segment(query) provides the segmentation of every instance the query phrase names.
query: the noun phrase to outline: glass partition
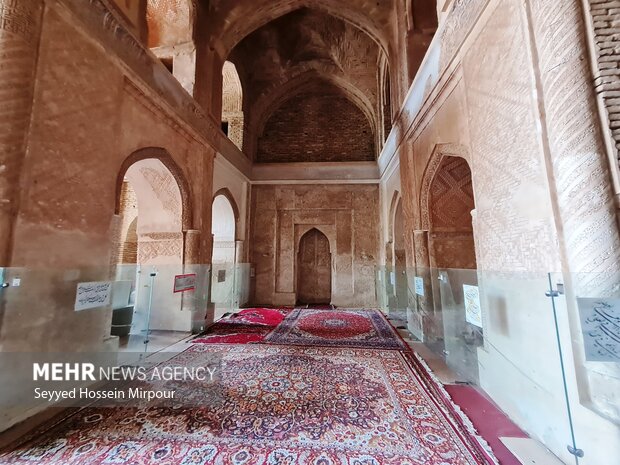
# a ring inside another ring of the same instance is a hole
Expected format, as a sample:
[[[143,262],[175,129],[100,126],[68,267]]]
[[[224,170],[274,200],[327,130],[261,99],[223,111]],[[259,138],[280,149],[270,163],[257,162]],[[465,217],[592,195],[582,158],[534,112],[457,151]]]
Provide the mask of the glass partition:
[[[418,268],[401,270],[384,267],[376,270],[377,300],[394,325],[404,307],[406,314],[406,326],[411,345],[429,365],[439,380],[446,384],[471,386],[495,403],[516,423],[560,455],[568,464],[580,459],[579,435],[585,433],[588,417],[575,415],[576,406],[580,401],[573,391],[580,374],[571,368],[581,358],[573,351],[584,344],[574,339],[583,335],[581,331],[571,331],[571,319],[580,324],[566,304],[569,287],[560,274],[480,271],[473,269]],[[583,368],[590,376],[591,383],[587,391],[599,398],[591,400],[597,410],[611,418],[620,411],[618,363],[590,362],[585,358]],[[596,300],[600,308],[603,296],[606,304],[620,307],[620,290],[610,282],[618,283],[617,279],[607,279],[608,286],[601,288],[602,278],[572,276],[572,287],[579,289],[582,305],[590,305],[590,314]],[[620,328],[620,315],[604,322],[607,327]],[[601,327],[599,343],[606,337],[608,351],[612,336]]]
[[[128,366],[155,363],[154,352],[166,358],[186,348],[185,341],[193,334],[204,330],[209,320],[208,310],[210,279],[210,265],[134,265],[107,267],[86,267],[67,269],[45,269],[3,268],[0,276],[0,370],[12,376],[1,376],[0,397],[0,422],[24,418],[45,406],[45,402],[32,395],[37,384],[33,376],[35,364],[61,363],[91,364],[97,368]],[[86,379],[59,381],[47,388],[68,389],[89,385]]]
[[[592,428],[582,428],[579,421],[579,411],[585,409],[592,411],[604,419],[615,425],[620,425],[620,274],[616,272],[595,273],[550,273],[548,293],[552,301],[559,346],[562,350],[562,369],[568,382],[564,385],[568,411],[573,425],[573,433],[576,437],[572,444],[578,451],[578,440],[580,435],[591,434]],[[570,380],[576,378],[576,390],[572,392]]]
[[[160,350],[204,329],[209,301],[210,265],[132,265],[99,268],[78,268],[65,270],[4,268],[0,274],[2,285],[0,292],[1,313],[0,324],[0,347],[1,351],[76,352],[93,350],[135,354]]]
[[[232,313],[249,302],[250,286],[250,265],[246,263],[223,263],[219,264],[213,264],[213,274],[211,280],[211,301],[215,310],[215,321],[228,313]]]

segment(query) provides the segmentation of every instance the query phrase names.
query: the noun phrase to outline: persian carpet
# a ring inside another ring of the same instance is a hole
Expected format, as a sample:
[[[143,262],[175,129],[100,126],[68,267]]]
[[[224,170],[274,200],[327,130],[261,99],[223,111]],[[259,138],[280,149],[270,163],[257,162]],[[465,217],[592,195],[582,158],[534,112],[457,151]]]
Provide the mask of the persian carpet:
[[[293,309],[283,308],[247,308],[249,309],[244,309],[228,317],[227,320],[233,323],[243,322],[253,324],[260,324],[270,326],[276,326],[282,322],[286,315]]]
[[[241,344],[255,343],[260,342],[264,339],[265,335],[258,332],[252,333],[233,333],[224,335],[220,334],[211,334],[196,338],[190,341],[193,343],[218,343]]]
[[[353,309],[331,310],[309,309],[296,309],[285,318],[283,322],[264,338],[264,342],[280,344],[306,345],[394,349],[405,350],[407,346],[380,311],[373,309]]]
[[[252,465],[478,465],[490,463],[473,437],[465,432],[451,410],[437,397],[432,395],[426,379],[414,369],[413,354],[394,350],[252,345],[197,345],[171,359],[167,364],[195,366],[212,354],[222,358],[215,383],[195,381],[190,385],[159,381],[161,388],[178,388],[189,401],[195,401],[198,407],[150,406],[117,408],[87,407],[58,422],[52,422],[0,457],[1,464],[82,465],[92,464],[171,465],[196,465],[217,464]],[[219,391],[219,401],[208,402],[208,392]]]
[[[284,320],[285,315],[289,313],[291,309],[248,308],[228,317],[221,319],[213,324],[202,334],[190,341],[193,343],[252,343],[262,341],[267,334],[276,326]]]

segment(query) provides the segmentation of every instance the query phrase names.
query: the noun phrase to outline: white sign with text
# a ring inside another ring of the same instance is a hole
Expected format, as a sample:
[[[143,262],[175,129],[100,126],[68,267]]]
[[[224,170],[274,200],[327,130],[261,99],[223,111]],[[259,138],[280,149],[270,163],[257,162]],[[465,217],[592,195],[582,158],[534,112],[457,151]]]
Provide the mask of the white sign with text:
[[[74,310],[78,311],[105,306],[110,303],[112,284],[111,282],[88,282],[84,283],[78,283]]]
[[[415,293],[420,296],[424,296],[424,281],[422,277],[417,277],[417,275],[414,279]]]
[[[468,285],[464,284],[463,287],[465,311],[465,317],[467,322],[476,326],[482,328],[482,321],[479,288],[476,286]]]

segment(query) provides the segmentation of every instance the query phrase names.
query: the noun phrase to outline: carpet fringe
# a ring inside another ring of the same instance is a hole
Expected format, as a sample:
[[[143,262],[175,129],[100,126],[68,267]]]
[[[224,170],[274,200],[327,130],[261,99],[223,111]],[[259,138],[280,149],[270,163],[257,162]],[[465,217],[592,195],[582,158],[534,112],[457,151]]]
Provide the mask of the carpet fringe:
[[[442,383],[432,370],[425,360],[413,350],[411,350],[418,363],[424,368],[427,374],[435,386],[449,403],[454,411],[459,417],[463,425],[484,451],[486,454],[488,459],[495,465],[500,465],[500,464],[491,447],[488,443],[478,432],[470,419],[452,399],[452,398]]]

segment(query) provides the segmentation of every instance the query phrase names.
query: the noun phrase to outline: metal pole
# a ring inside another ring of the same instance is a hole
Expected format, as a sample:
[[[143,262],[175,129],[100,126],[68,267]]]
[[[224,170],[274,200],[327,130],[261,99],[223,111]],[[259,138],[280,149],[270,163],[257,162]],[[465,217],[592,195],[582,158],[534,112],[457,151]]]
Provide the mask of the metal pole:
[[[149,340],[150,326],[150,322],[152,306],[153,291],[154,283],[154,279],[157,274],[157,272],[154,267],[150,274],[150,280],[149,301],[148,305],[147,318],[146,333],[144,343],[144,350],[146,353],[148,346]]]
[[[579,458],[584,456],[584,451],[578,448],[577,448],[575,436],[571,409],[566,378],[566,374],[563,357],[557,314],[557,310],[555,304],[555,297],[559,296],[560,292],[553,289],[551,274],[548,273],[549,291],[545,294],[549,297],[551,297],[553,312],[557,343],[560,361],[564,393],[567,412],[571,437],[571,445],[567,446],[568,451],[574,456],[576,465],[579,465]]]

